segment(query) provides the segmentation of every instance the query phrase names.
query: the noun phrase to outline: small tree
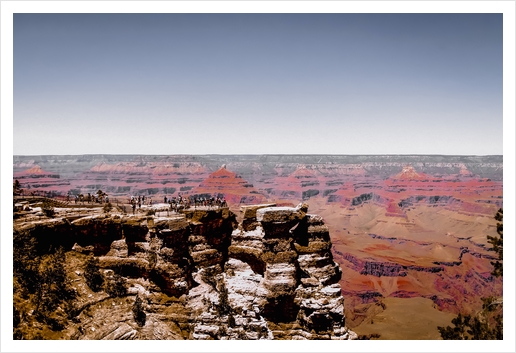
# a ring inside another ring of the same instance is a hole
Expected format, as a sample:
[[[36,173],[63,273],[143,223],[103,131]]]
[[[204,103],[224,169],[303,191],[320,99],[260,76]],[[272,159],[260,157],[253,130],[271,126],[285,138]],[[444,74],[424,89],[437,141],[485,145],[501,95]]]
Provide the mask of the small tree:
[[[217,289],[217,280],[216,276],[220,273],[220,268],[217,268],[218,265],[214,266],[213,266],[205,268],[201,273],[201,279],[206,283],[210,285],[215,289]]]
[[[41,208],[42,208],[42,212],[48,217],[50,217],[54,216],[55,212],[54,206],[47,200],[43,200]]]
[[[219,294],[219,302],[217,306],[217,311],[219,315],[228,315],[231,311],[231,307],[228,298],[228,291],[224,281],[224,279],[222,279],[220,283]]]
[[[470,315],[463,316],[460,312],[457,317],[452,320],[453,328],[449,326],[445,327],[438,327],[439,333],[440,331],[441,337],[445,340],[463,340],[468,338],[465,336],[466,326],[470,320]]]
[[[67,322],[67,316],[63,309],[75,296],[75,291],[71,288],[70,281],[67,276],[65,267],[66,259],[65,252],[61,246],[56,252],[45,256],[40,265],[40,274],[42,281],[36,292],[35,301],[36,307],[34,315],[38,321],[47,323],[53,330],[62,330],[65,326]]]
[[[101,290],[104,283],[104,279],[100,271],[98,259],[91,255],[90,255],[86,263],[86,266],[84,274],[87,285],[95,292],[97,292]]]
[[[98,197],[99,201],[102,201],[103,199],[107,194],[101,190],[99,189],[97,192]]]
[[[37,241],[27,232],[14,232],[13,237],[13,284],[14,296],[24,301],[17,300],[13,303],[15,307],[13,321],[14,327],[19,327],[12,332],[15,339],[32,338],[30,333],[27,337],[26,325],[32,325],[32,320],[39,321],[37,325],[46,324],[54,331],[63,329],[67,323],[67,316],[64,308],[71,304],[76,294],[72,287],[65,268],[66,260],[66,255],[62,247],[54,251],[52,247],[49,254],[39,255],[36,248]],[[26,316],[27,308],[35,308],[30,316]]]
[[[107,282],[106,291],[109,296],[113,297],[120,297],[126,295],[126,281],[124,277],[118,274],[114,274],[113,279]]]
[[[106,203],[103,207],[103,212],[105,213],[109,213],[112,209],[113,207],[111,203],[110,202]]]
[[[23,189],[22,190],[20,182],[16,179],[13,184],[13,195],[20,195],[22,193]]]
[[[148,268],[151,270],[154,269],[157,263],[158,259],[158,254],[157,256],[160,246],[160,244],[155,236],[154,238],[151,238],[149,250],[147,252],[147,260],[149,264]]]
[[[139,295],[137,295],[134,303],[132,309],[133,315],[135,320],[138,325],[142,327],[145,325],[146,319],[146,314],[143,307],[143,303]]]
[[[13,233],[13,276],[20,284],[24,292],[33,294],[41,285],[42,279],[39,271],[41,259],[36,249],[37,247],[37,239],[31,236],[29,232],[16,232]]]
[[[63,294],[68,291],[68,286],[71,284],[67,277],[66,270],[64,266],[66,262],[66,256],[63,247],[59,247],[54,254],[49,255],[46,262],[42,265],[43,269],[42,273],[44,277],[45,282],[50,286],[54,287],[56,291]]]
[[[494,270],[491,274],[496,277],[500,277],[503,276],[503,264],[501,261],[503,261],[503,209],[499,209],[495,217],[497,221],[497,229],[498,237],[487,236],[489,243],[493,245],[493,250],[497,253],[500,261],[496,261],[490,263],[494,266]]]

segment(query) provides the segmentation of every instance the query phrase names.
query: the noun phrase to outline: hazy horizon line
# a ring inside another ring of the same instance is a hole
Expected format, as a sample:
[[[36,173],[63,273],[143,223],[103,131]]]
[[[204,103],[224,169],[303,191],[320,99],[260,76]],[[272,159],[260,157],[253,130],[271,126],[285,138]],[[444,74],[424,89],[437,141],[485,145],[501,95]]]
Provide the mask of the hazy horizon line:
[[[452,157],[456,156],[467,157],[480,157],[499,156],[503,156],[503,154],[431,154],[433,153],[425,154],[381,154],[383,153],[375,154],[371,153],[367,154],[360,154],[352,153],[348,154],[332,153],[223,153],[196,153],[186,154],[182,153],[178,154],[164,154],[158,153],[154,154],[144,153],[84,153],[80,154],[13,154],[13,157],[30,157],[53,156],[435,156]]]

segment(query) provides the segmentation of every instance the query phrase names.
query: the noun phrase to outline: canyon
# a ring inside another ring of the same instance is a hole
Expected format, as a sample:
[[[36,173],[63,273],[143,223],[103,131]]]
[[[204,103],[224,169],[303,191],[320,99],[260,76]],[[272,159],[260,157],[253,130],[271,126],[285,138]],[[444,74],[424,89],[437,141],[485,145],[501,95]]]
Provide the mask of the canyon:
[[[227,208],[204,207],[167,216],[141,215],[127,215],[116,210],[100,213],[93,209],[62,207],[55,209],[53,217],[41,217],[33,213],[18,214],[14,227],[16,272],[15,283],[20,287],[28,278],[20,243],[33,244],[31,251],[47,259],[62,249],[72,299],[46,311],[47,305],[29,305],[40,302],[38,294],[31,296],[30,291],[15,291],[14,306],[18,323],[15,328],[18,339],[75,339],[79,340],[124,339],[326,339],[339,340],[354,339],[358,336],[345,326],[344,301],[339,283],[342,272],[338,264],[333,261],[329,232],[321,217],[307,213],[309,207],[303,203],[295,207],[276,207],[272,204],[243,207],[244,221],[237,225],[234,213]],[[105,282],[113,282],[115,275],[124,280],[124,289],[115,294],[108,290],[93,290],[88,279],[87,260],[96,259]],[[136,299],[142,301],[143,320],[138,320],[132,313]],[[43,294],[51,299],[52,284]]]
[[[244,278],[255,278],[245,288],[256,286],[254,298],[262,298],[257,283],[271,289],[277,276],[284,276],[278,281],[289,294],[296,291],[295,286],[306,285],[295,297],[274,298],[277,307],[286,307],[282,321],[293,318],[289,308],[295,307],[299,326],[320,320],[310,316],[308,280],[299,279],[298,268],[318,280],[323,287],[339,285],[344,299],[345,325],[358,334],[379,334],[381,339],[438,339],[437,326],[447,326],[457,312],[474,312],[483,306],[480,298],[504,293],[502,280],[490,274],[495,256],[486,236],[496,236],[495,212],[503,206],[503,156],[344,156],[290,155],[207,155],[179,156],[87,155],[82,156],[13,156],[13,178],[19,181],[24,193],[56,197],[64,201],[67,194],[95,193],[100,189],[108,194],[113,204],[127,205],[130,196],[145,195],[157,208],[165,196],[219,195],[226,198],[237,230],[217,245],[202,237],[193,246],[201,252],[191,255],[196,267],[228,260],[217,275],[223,275],[227,291],[234,290],[228,271]],[[267,234],[267,224],[260,224],[252,205],[267,204],[294,209],[304,202],[316,218],[307,217],[306,222],[316,222],[311,227],[324,227],[331,243],[327,256],[303,254],[303,244],[284,240],[269,244],[259,234]],[[153,283],[183,283],[187,287],[196,282],[192,275],[185,273],[171,282],[160,277],[148,278]],[[279,256],[286,262],[263,262],[266,247],[289,253]],[[282,327],[284,338],[303,336],[290,320],[289,328]],[[181,296],[176,284],[159,287],[168,296]],[[107,252],[115,253],[111,244],[103,244],[100,259],[108,262]],[[177,337],[210,335],[199,328]],[[336,277],[317,277],[319,264]],[[160,273],[183,273],[182,265],[165,269]],[[209,314],[201,326],[216,326]],[[268,305],[264,304],[261,317],[267,322]],[[129,254],[137,246],[126,240]],[[150,205],[146,205],[135,217],[142,217]],[[395,321],[400,330],[385,329]],[[341,273],[332,267],[332,261],[338,262]],[[419,330],[413,322],[427,322]],[[133,243],[146,242],[144,234]],[[217,292],[217,285],[202,289]],[[224,242],[227,253],[217,249]],[[416,321],[412,315],[426,313]],[[406,314],[399,314],[399,307],[405,308]],[[246,317],[247,322],[259,323]],[[431,333],[427,327],[436,327]]]

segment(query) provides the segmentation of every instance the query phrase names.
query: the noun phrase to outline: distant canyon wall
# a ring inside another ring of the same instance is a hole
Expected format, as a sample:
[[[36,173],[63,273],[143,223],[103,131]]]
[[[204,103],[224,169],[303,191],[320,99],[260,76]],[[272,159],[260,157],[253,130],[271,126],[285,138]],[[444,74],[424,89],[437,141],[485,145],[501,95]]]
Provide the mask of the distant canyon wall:
[[[191,195],[225,195],[232,204],[249,204],[271,201],[275,202],[288,201],[298,202],[315,197],[326,199],[330,203],[339,203],[345,206],[353,206],[361,195],[372,193],[388,207],[401,203],[405,206],[410,198],[422,196],[429,200],[433,197],[452,197],[468,204],[470,209],[482,210],[487,203],[502,207],[503,183],[503,156],[327,156],[279,155],[175,156],[85,155],[81,156],[13,156],[14,178],[19,180],[26,192],[43,192],[55,195],[94,193],[99,189],[113,196],[145,195],[154,198],[154,202],[162,200],[164,196]]]

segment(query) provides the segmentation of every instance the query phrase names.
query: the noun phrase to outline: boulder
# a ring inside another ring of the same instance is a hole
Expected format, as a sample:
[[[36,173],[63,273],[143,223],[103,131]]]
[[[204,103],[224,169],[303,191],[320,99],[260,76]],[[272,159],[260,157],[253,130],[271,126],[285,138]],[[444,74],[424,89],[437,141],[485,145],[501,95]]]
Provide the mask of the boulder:
[[[127,257],[128,255],[128,247],[126,242],[124,238],[120,240],[116,240],[112,242],[110,250],[106,255],[107,256],[122,257]]]
[[[257,210],[265,208],[269,208],[277,205],[273,203],[269,203],[267,204],[250,205],[242,206],[241,205],[240,210],[244,219],[256,219],[256,214]]]
[[[265,223],[291,223],[300,221],[304,216],[303,212],[296,208],[288,207],[268,207],[264,208],[261,208],[256,211],[256,218],[258,222]]]

